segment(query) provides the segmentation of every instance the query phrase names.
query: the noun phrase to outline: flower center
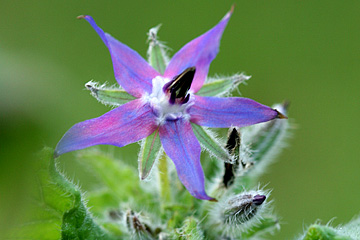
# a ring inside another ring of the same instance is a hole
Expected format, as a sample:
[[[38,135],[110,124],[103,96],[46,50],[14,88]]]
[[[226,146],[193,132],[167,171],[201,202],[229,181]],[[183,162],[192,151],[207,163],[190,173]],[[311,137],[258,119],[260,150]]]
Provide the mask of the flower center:
[[[188,112],[189,107],[193,105],[195,99],[190,89],[191,83],[195,72],[195,68],[187,68],[184,72],[172,79],[173,80],[159,76],[155,77],[152,81],[152,93],[149,95],[143,97],[144,101],[150,104],[152,108],[154,113],[157,117],[157,122],[160,126],[166,122],[164,121],[174,121],[181,118],[187,119],[191,118]]]

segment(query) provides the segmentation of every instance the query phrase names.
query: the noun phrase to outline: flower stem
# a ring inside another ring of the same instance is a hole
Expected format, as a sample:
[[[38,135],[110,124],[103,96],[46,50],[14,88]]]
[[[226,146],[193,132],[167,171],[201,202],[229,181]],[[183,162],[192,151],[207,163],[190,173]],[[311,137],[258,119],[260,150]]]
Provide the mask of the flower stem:
[[[160,195],[162,208],[170,202],[171,200],[170,184],[168,175],[167,156],[165,152],[164,152],[160,158],[159,161],[158,169],[160,185]]]

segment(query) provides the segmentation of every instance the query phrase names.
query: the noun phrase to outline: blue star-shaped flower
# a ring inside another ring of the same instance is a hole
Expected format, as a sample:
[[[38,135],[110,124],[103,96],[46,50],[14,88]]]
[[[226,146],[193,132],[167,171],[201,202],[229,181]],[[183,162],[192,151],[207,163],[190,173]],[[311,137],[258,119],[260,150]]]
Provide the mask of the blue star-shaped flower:
[[[88,21],[99,35],[109,50],[112,60],[116,80],[128,93],[137,98],[97,118],[88,120],[74,125],[63,137],[58,144],[55,151],[56,157],[64,153],[89,147],[94,145],[107,144],[121,147],[145,138],[154,132],[159,135],[165,152],[174,163],[179,177],[182,183],[193,196],[200,199],[213,200],[205,192],[203,171],[200,162],[201,147],[193,132],[191,123],[214,128],[225,128],[233,126],[242,127],[283,117],[278,111],[247,98],[231,97],[226,98],[197,96],[196,94],[202,86],[207,76],[210,64],[217,54],[221,37],[231,15],[232,9],[217,25],[202,35],[188,43],[172,57],[163,75],[154,69],[136,52],[103,31],[90,16],[80,16]]]

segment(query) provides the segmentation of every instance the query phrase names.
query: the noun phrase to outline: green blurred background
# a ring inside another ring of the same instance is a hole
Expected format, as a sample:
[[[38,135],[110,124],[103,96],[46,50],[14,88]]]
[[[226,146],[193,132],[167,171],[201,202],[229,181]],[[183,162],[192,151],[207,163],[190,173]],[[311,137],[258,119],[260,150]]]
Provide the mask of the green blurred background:
[[[359,0],[337,1],[236,1],[235,12],[223,36],[220,53],[211,65],[210,74],[230,74],[243,71],[253,76],[246,86],[239,87],[243,95],[268,105],[287,99],[291,101],[290,117],[296,119],[297,127],[290,145],[262,179],[262,183],[271,188],[276,211],[282,218],[282,230],[273,239],[290,239],[307,225],[320,218],[325,223],[335,217],[334,224],[346,222],[360,212],[360,157],[359,137],[360,97],[360,4]],[[85,20],[77,20],[76,15],[91,14],[102,28],[146,57],[146,32],[155,25],[163,23],[159,36],[175,53],[181,46],[214,26],[230,8],[234,1],[101,1],[0,1],[0,231],[17,222],[26,209],[24,201],[31,188],[28,183],[31,166],[37,152],[45,145],[54,147],[63,134],[75,123],[101,115],[110,109],[96,102],[84,88],[86,82],[93,79],[100,82],[116,83],[108,51],[98,36]],[[115,151],[120,158],[130,154],[133,159],[139,146],[135,145]],[[71,165],[72,152],[61,158],[62,162]],[[76,179],[82,172],[75,167],[69,176]]]

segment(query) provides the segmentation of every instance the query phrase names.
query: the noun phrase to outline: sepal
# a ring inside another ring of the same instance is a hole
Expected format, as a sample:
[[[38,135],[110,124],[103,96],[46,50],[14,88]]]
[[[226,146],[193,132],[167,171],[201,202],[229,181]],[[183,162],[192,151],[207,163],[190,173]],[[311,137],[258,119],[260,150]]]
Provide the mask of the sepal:
[[[162,152],[163,152],[161,148],[161,142],[159,136],[159,130],[157,129],[149,136],[141,141],[141,146],[138,159],[139,167],[139,175],[141,180],[145,180],[149,177],[151,173],[153,168],[160,157]]]
[[[213,78],[208,79],[202,87],[196,94],[202,96],[215,96],[219,97],[226,96],[230,96],[232,91],[236,89],[237,89],[238,85],[245,82],[247,80],[251,78],[251,76],[248,76],[242,73],[240,74],[236,74],[232,76],[227,77]]]
[[[191,125],[193,130],[196,137],[199,141],[203,148],[204,148],[213,156],[219,160],[223,161],[224,162],[231,163],[233,162],[233,158],[227,151],[223,146],[223,144],[218,140],[213,132],[208,129],[192,123]]]
[[[124,90],[120,88],[105,87],[105,85],[99,85],[99,84],[92,81],[90,81],[84,85],[86,88],[91,91],[91,95],[96,98],[99,102],[105,105],[119,106],[129,102],[132,100],[137,99],[131,95]]]
[[[160,73],[163,74],[169,62],[169,58],[167,54],[168,47],[165,46],[163,42],[159,41],[158,36],[157,34],[161,26],[162,25],[158,25],[158,26],[151,28],[148,33],[148,37],[149,47],[147,52],[148,60],[149,64]]]

